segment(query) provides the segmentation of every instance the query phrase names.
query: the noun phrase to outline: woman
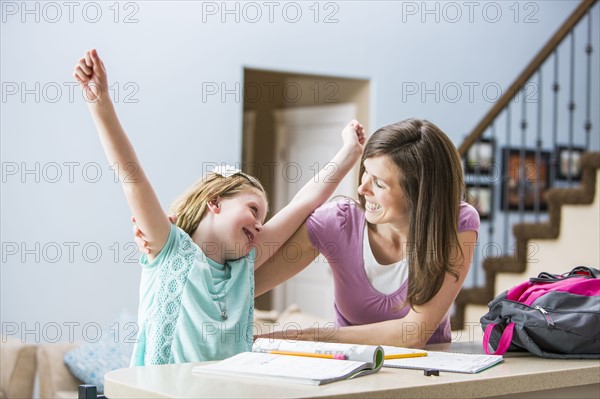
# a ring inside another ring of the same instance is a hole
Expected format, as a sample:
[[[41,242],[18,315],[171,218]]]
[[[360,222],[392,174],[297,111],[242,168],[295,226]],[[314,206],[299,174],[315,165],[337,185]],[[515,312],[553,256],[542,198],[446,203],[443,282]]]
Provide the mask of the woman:
[[[460,157],[454,145],[439,128],[426,120],[410,119],[379,129],[369,138],[360,165],[361,183],[358,189],[360,204],[348,199],[328,203],[317,209],[285,244],[255,273],[256,295],[260,295],[300,272],[321,253],[327,259],[333,274],[335,296],[336,328],[315,328],[275,332],[268,336],[280,338],[416,347],[423,347],[426,343],[450,342],[449,311],[468,273],[479,228],[479,216],[474,208],[461,200],[465,193]],[[302,249],[299,260],[292,262],[282,256],[290,245]]]

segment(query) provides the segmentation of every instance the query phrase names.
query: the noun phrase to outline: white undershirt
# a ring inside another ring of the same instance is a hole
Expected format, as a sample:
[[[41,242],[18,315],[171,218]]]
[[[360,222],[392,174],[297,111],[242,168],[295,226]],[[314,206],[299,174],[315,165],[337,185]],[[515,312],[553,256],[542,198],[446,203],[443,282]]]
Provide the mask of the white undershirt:
[[[372,286],[378,291],[384,294],[388,295],[393,293],[399,289],[403,282],[407,281],[408,275],[408,266],[407,259],[405,258],[395,263],[388,265],[382,265],[377,262],[372,252],[369,241],[368,234],[368,227],[365,223],[365,230],[363,236],[363,258],[365,271],[368,279]]]

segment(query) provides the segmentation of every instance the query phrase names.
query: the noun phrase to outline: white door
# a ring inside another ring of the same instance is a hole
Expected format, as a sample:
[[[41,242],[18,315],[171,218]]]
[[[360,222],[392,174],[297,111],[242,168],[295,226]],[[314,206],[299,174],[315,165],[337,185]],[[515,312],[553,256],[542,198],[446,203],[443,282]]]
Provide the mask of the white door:
[[[318,106],[291,108],[274,111],[276,134],[276,154],[278,171],[276,175],[274,204],[275,210],[279,210],[292,199],[296,192],[323,167],[335,154],[342,145],[341,131],[348,122],[356,117],[356,104],[339,104],[328,106]],[[292,304],[297,304],[304,312],[330,320],[334,320],[333,299],[333,284],[331,272],[323,256],[320,256],[302,272],[278,288],[274,292],[274,307],[280,311]],[[357,198],[356,192],[358,168],[356,167],[342,181],[334,194]],[[294,251],[290,251],[289,257],[294,258]]]

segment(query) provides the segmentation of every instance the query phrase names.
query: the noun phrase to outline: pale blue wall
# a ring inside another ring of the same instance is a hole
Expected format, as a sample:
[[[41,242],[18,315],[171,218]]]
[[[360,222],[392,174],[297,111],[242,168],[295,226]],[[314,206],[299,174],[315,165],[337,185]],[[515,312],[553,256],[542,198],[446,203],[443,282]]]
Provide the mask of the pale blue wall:
[[[58,323],[65,341],[68,322],[110,322],[124,306],[135,312],[140,268],[123,260],[134,248],[126,246],[132,239],[128,211],[119,184],[114,183],[90,117],[78,90],[70,102],[68,86],[73,67],[85,49],[96,47],[108,68],[109,80],[120,85],[118,113],[165,208],[173,198],[202,173],[201,162],[240,162],[241,155],[242,103],[229,94],[223,103],[217,95],[203,101],[202,83],[214,82],[232,87],[243,78],[244,67],[371,79],[371,126],[376,127],[412,116],[429,118],[445,130],[457,144],[491,106],[480,89],[489,82],[505,89],[578,3],[574,1],[542,1],[516,4],[520,11],[515,21],[514,2],[455,2],[344,2],[319,3],[319,23],[314,23],[313,1],[288,4],[286,19],[282,13],[285,3],[276,2],[271,23],[266,3],[258,2],[263,19],[253,24],[256,8],[244,8],[245,3],[228,3],[228,8],[240,7],[240,22],[232,15],[208,14],[204,11],[222,7],[222,2],[154,2],[119,3],[119,18],[116,24],[113,2],[77,3],[70,19],[68,6],[59,3],[26,2],[32,14],[22,14],[23,2],[2,2],[1,57],[2,101],[1,105],[2,219],[1,314],[3,326],[35,329],[35,323]],[[464,92],[456,103],[443,96],[404,96],[403,88],[415,84],[434,88],[436,83],[463,86]],[[23,168],[34,169],[39,162],[39,183],[35,173],[23,174]],[[423,14],[423,7],[439,10],[437,23],[435,14]],[[293,24],[295,6],[303,11],[299,21]],[[132,13],[136,23],[122,23],[125,16]],[[467,85],[478,84],[470,100]],[[92,24],[97,8],[103,12],[98,22]],[[335,23],[321,22],[332,11]],[[22,99],[22,87],[34,91]],[[137,103],[122,102],[128,93]],[[96,247],[103,252],[94,264]],[[523,22],[528,14],[537,22]],[[58,100],[56,87],[61,87],[62,97]],[[94,181],[98,165],[102,175]],[[25,338],[36,340],[34,332]]]

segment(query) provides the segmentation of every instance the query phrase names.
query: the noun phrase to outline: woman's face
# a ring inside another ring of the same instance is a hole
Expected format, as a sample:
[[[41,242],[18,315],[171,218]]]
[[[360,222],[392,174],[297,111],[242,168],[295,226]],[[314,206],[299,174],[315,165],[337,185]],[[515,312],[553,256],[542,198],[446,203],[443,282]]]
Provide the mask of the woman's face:
[[[404,226],[408,223],[408,218],[406,214],[406,206],[404,193],[400,185],[400,170],[387,156],[383,155],[363,160],[365,170],[361,178],[361,182],[357,192],[365,197],[365,217],[368,222],[374,224],[378,224],[389,223],[397,225]]]

